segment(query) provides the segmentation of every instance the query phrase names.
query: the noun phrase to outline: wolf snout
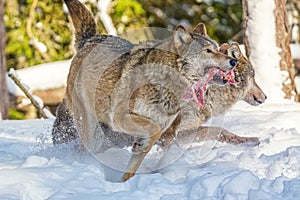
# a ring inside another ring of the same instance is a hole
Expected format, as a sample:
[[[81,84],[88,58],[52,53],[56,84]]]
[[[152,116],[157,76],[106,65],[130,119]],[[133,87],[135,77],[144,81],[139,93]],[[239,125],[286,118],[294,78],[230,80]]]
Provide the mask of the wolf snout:
[[[237,66],[238,61],[237,60],[237,59],[232,58],[231,60],[230,58],[229,64],[230,62],[230,66],[233,67],[230,69],[232,69]]]
[[[264,95],[261,97],[259,97],[255,95],[253,95],[253,98],[256,103],[260,104],[264,103],[267,98],[267,97],[268,96]]]

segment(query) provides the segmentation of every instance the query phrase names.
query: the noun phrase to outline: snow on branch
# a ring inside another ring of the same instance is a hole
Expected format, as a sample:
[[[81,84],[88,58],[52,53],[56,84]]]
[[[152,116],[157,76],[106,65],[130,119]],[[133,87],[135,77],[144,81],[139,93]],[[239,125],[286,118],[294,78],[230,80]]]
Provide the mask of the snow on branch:
[[[99,12],[97,14],[102,22],[108,34],[113,35],[117,35],[117,31],[112,22],[112,20],[108,13],[111,2],[111,0],[99,0],[97,4],[97,8]]]
[[[15,83],[24,93],[34,106],[38,111],[41,117],[45,118],[52,118],[53,116],[47,109],[43,108],[44,106],[43,102],[40,98],[36,96],[31,94],[29,91],[30,88],[26,85],[21,83],[14,69],[10,69],[9,73],[8,74],[9,76]]]

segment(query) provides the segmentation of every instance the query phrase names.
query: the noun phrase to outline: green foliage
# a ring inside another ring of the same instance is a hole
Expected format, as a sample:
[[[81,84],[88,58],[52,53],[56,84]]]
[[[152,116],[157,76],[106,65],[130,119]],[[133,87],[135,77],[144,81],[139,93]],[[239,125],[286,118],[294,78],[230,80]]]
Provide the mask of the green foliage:
[[[113,7],[112,16],[114,22],[117,29],[119,33],[123,33],[125,30],[130,29],[139,28],[147,26],[146,17],[146,11],[145,11],[140,3],[134,0],[118,0],[117,4]]]
[[[25,114],[21,112],[16,111],[18,110],[13,109],[9,109],[9,119],[16,120],[20,120],[25,119]]]
[[[220,42],[226,42],[234,37],[238,33],[242,30],[242,5],[240,0],[227,0],[223,1],[215,0],[170,0],[166,1],[154,0],[138,0],[142,3],[143,7],[147,12],[149,26],[160,27],[173,28],[180,23],[189,24],[193,27],[199,23],[202,22],[206,24],[208,33],[210,37]],[[236,37],[235,40],[242,43],[241,38]]]
[[[70,58],[72,55],[72,49],[70,45],[72,39],[71,37],[70,26],[67,22],[67,16],[62,9],[62,1],[54,0],[42,1],[38,1],[32,16],[30,16],[30,11],[33,1],[33,0],[24,1],[6,0],[5,3],[5,17],[7,46],[6,48],[8,68],[13,68],[17,69],[42,63]],[[46,54],[48,58],[43,57],[42,53],[32,45],[32,38],[30,36],[31,33],[38,41],[44,44],[47,48]],[[30,27],[26,27],[31,20],[32,22]]]
[[[132,17],[138,17],[139,15],[143,15],[145,14],[145,10],[142,8],[141,4],[134,0],[119,0],[115,7],[114,8],[116,15],[116,17],[121,17],[127,15],[125,16]]]
[[[5,17],[7,46],[6,48],[8,68],[13,68],[18,69],[46,62],[66,59],[71,58],[73,54],[71,24],[68,19],[68,15],[63,12],[63,0],[25,0],[21,1],[17,0],[5,0]],[[204,22],[207,25],[208,33],[211,37],[220,42],[225,42],[241,31],[242,8],[240,0],[228,0],[224,1],[214,0],[170,0],[166,1],[156,0],[114,0],[110,12],[113,22],[119,34],[136,28],[149,27],[156,27],[173,28],[180,23],[185,22],[193,27],[200,22]],[[46,46],[47,50],[43,55],[32,43],[33,37]],[[94,3],[87,3],[89,7],[93,12],[96,17],[97,10],[95,1]],[[106,33],[100,21],[98,24],[99,32]],[[37,4],[33,7],[35,1]],[[28,23],[31,26],[27,27]]]
[[[242,30],[242,5],[239,3],[238,4],[228,5],[225,4],[220,2],[214,2],[206,8],[206,11],[211,11],[204,14],[208,17],[208,34],[210,35],[217,40],[221,42],[226,42],[229,40]],[[238,42],[242,42],[241,40]]]

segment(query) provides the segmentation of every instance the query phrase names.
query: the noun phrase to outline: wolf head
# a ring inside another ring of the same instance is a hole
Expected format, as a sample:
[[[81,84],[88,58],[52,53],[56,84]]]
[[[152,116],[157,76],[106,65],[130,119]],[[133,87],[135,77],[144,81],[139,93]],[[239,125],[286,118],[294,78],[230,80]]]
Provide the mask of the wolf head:
[[[221,45],[220,47],[220,51],[233,57],[238,60],[238,64],[234,70],[235,74],[235,78],[240,84],[232,86],[230,87],[237,87],[239,90],[242,96],[242,100],[243,100],[251,105],[255,106],[259,105],[265,101],[267,97],[261,89],[257,84],[255,80],[255,72],[253,67],[249,61],[242,53],[239,47],[239,43],[233,42],[230,46],[226,43]]]
[[[199,80],[208,70],[212,68],[216,68],[220,69],[225,72],[233,69],[237,64],[237,60],[234,58],[219,51],[217,43],[211,39],[209,37],[206,32],[206,28],[204,24],[199,23],[190,34],[183,26],[179,25],[176,29],[173,37],[174,41],[174,46],[176,53],[180,55],[183,65],[182,69],[187,77],[188,78],[193,81]]]

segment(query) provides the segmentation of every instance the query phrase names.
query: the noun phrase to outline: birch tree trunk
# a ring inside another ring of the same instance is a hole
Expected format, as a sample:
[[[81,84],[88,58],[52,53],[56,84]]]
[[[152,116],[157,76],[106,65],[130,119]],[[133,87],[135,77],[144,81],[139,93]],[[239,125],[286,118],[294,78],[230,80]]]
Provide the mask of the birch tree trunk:
[[[9,118],[8,117],[8,95],[6,81],[6,63],[5,44],[5,34],[4,15],[4,0],[0,0],[0,120]]]
[[[245,32],[244,42],[247,56],[257,72],[258,80],[262,84],[262,88],[266,90],[267,96],[271,96],[274,100],[280,96],[286,98],[290,98],[299,101],[294,81],[295,71],[291,55],[290,46],[290,39],[287,15],[286,6],[286,0],[260,1],[262,0],[243,0],[243,12],[244,24],[243,24]],[[283,93],[279,92],[279,88]]]

